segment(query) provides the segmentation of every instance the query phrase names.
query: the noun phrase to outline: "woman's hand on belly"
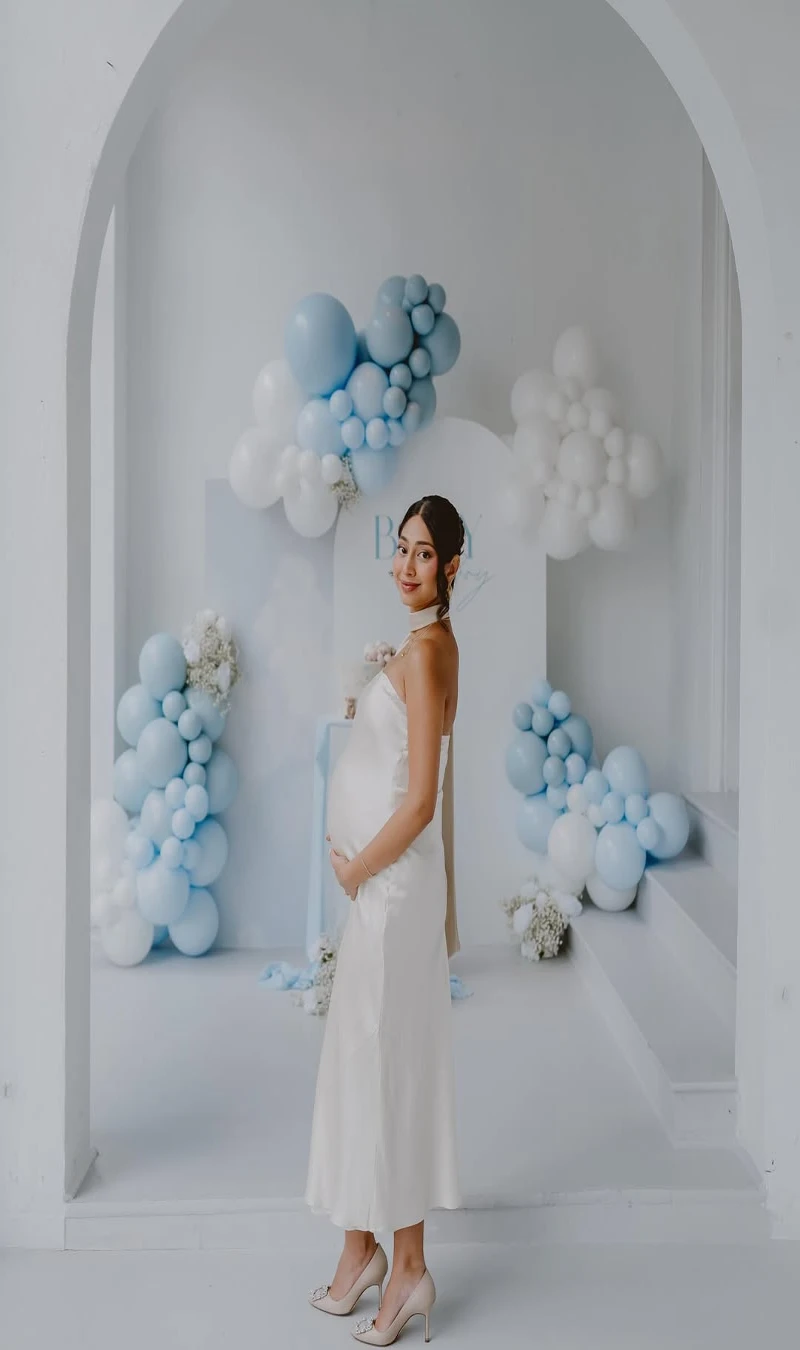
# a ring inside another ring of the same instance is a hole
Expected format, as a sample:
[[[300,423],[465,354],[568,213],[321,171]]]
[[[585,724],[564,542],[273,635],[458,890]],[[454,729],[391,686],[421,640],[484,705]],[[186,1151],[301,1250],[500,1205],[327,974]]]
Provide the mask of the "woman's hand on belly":
[[[353,878],[353,864],[345,855],[334,847],[330,851],[330,860],[340,885],[351,900],[355,898],[360,882]],[[326,839],[331,843],[331,836],[326,834]]]

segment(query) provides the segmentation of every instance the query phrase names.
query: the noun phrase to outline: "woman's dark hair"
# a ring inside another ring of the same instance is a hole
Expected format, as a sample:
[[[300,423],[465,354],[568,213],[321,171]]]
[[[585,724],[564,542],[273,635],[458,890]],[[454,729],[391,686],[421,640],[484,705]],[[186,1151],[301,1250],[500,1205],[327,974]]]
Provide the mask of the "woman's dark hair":
[[[440,620],[447,615],[449,608],[448,584],[444,568],[456,555],[462,554],[465,538],[465,529],[462,518],[451,502],[443,496],[432,494],[423,497],[409,506],[400,524],[398,531],[398,536],[409,519],[418,515],[423,520],[431,536],[438,560],[437,577],[437,596]]]

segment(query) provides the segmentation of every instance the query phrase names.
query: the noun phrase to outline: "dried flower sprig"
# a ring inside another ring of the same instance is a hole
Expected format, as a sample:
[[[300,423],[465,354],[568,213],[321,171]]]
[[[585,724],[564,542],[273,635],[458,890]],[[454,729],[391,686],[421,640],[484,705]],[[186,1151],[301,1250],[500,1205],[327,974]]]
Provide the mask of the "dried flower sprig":
[[[333,487],[341,509],[349,509],[362,495],[353,477],[347,455],[341,459],[341,477]]]
[[[241,675],[238,649],[227,620],[209,608],[199,612],[184,631],[183,649],[187,664],[186,682],[188,686],[203,690],[211,696],[217,705],[226,711],[230,705],[230,694]]]
[[[313,982],[307,989],[291,991],[293,1002],[302,1007],[308,1012],[315,1015],[325,1015],[328,1010],[336,967],[337,947],[326,934],[321,934],[313,948],[311,958],[316,965]]]

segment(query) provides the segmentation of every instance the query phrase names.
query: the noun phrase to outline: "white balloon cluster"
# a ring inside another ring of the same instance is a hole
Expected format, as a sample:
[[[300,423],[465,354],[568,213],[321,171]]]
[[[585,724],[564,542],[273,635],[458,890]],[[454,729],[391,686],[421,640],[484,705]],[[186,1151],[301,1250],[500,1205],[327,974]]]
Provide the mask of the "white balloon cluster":
[[[334,524],[339,506],[339,496],[335,488],[348,476],[348,467],[339,455],[328,454],[321,457],[310,449],[301,449],[295,442],[298,417],[307,397],[294,377],[285,358],[268,362],[258,375],[253,392],[253,402],[256,424],[245,431],[234,447],[229,466],[229,478],[235,494],[245,505],[257,509],[267,508],[282,498],[287,520],[299,534],[310,538],[322,535]]]
[[[604,550],[623,549],[634,532],[634,500],[647,498],[657,488],[663,473],[663,455],[657,442],[648,436],[627,432],[621,427],[617,400],[609,390],[597,386],[598,362],[592,340],[583,327],[566,329],[554,346],[553,371],[531,370],[518,377],[511,391],[511,411],[517,429],[511,438],[511,467],[500,488],[500,508],[508,524],[524,533],[538,536],[549,557],[566,560],[593,544]]]

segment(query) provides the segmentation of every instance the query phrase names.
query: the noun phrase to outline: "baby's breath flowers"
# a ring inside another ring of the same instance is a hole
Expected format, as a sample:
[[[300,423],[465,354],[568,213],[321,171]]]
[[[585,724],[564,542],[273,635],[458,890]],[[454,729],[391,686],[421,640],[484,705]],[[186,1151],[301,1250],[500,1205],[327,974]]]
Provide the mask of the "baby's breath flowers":
[[[311,954],[311,959],[316,966],[312,985],[308,989],[291,991],[293,1002],[303,1007],[306,1012],[317,1015],[325,1015],[328,1010],[335,972],[337,950],[335,945],[324,932],[317,940]]]
[[[369,662],[376,663],[383,666],[396,654],[396,650],[390,643],[380,640],[365,645],[364,652],[364,661]]]
[[[238,649],[227,620],[209,608],[199,612],[185,630],[183,638],[183,649],[187,664],[186,684],[190,687],[206,691],[222,709],[227,711],[230,701],[230,694],[241,674],[238,662]]]
[[[532,877],[521,886],[518,894],[500,901],[506,915],[513,934],[521,939],[521,956],[533,961],[550,958],[558,954],[571,918],[581,913],[582,905],[577,896],[557,889],[536,877]]]
[[[354,480],[347,456],[343,456],[341,463],[341,477],[331,488],[337,497],[340,507],[346,509],[352,506],[361,496],[360,490]]]

